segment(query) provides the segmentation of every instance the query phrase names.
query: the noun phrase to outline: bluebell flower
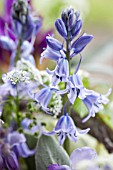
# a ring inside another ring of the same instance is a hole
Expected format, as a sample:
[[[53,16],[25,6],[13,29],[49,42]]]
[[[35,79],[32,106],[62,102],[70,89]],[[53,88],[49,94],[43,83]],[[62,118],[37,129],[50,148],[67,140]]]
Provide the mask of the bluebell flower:
[[[39,91],[35,93],[33,93],[29,88],[29,93],[30,97],[36,101],[36,102],[40,104],[43,110],[48,112],[49,110],[49,108],[47,107],[49,104],[52,97],[52,91],[53,89],[49,87],[46,86]]]
[[[51,82],[53,86],[56,86],[59,82],[63,81],[61,82],[67,82],[68,81],[69,73],[69,67],[68,60],[65,58],[60,58],[58,61],[56,66],[54,70],[50,71],[51,70],[47,69],[48,74],[52,75],[52,81]]]
[[[84,120],[83,118],[83,122],[86,122],[90,117],[94,117],[96,113],[97,113],[101,110],[103,109],[103,104],[107,104],[109,101],[110,100],[106,97],[110,95],[111,91],[111,89],[109,89],[108,93],[105,95],[100,94],[92,90],[89,90],[84,87],[79,75],[77,74],[73,74],[73,75],[69,77],[69,80],[67,84],[67,89],[66,87],[68,94],[68,98],[71,103],[74,104],[75,100],[78,98],[80,98],[86,106],[88,110],[89,114],[88,115]],[[62,93],[62,90],[61,92],[59,91],[58,93]]]
[[[78,35],[78,34],[81,30],[82,25],[82,21],[79,18],[80,14],[77,10],[77,12],[74,12],[74,9],[71,7],[66,10],[62,11],[61,19],[57,19],[55,23],[56,28],[60,35],[66,39],[69,39],[71,41],[74,37]]]
[[[60,57],[61,59],[62,53],[59,51],[53,50],[53,49],[48,46],[47,47],[41,54],[40,63],[41,65],[44,58],[48,58],[53,60],[57,62]]]
[[[84,87],[80,78],[78,74],[73,74],[73,75],[69,77],[69,81],[68,81],[66,89],[68,90],[68,98],[71,103],[74,104],[74,103],[78,96],[81,100],[82,99],[85,97]]]
[[[40,18],[36,19],[32,16],[29,13],[29,6],[27,2],[28,1],[16,1],[18,2],[14,2],[12,6],[12,15],[13,29],[15,34],[18,39],[25,40],[29,40],[33,37],[32,36],[36,34],[39,29],[41,25],[41,20]]]
[[[88,128],[84,130],[78,130],[75,125],[72,118],[67,114],[69,113],[66,113],[66,114],[60,117],[55,127],[52,131],[53,132],[43,132],[44,134],[50,136],[56,134],[58,135],[58,137],[60,145],[62,145],[64,142],[66,138],[67,135],[68,137],[71,141],[76,142],[78,139],[77,133],[84,134],[88,133],[90,129],[91,128]]]
[[[34,154],[35,152],[35,150],[30,150],[27,145],[26,143],[26,139],[24,135],[19,133],[15,131],[11,133],[11,132],[4,130],[6,129],[0,128],[0,136],[1,134],[0,139],[0,166],[1,170],[5,169],[3,168],[10,170],[18,170],[20,169],[19,166],[18,160],[20,156],[24,157],[25,158],[30,156]]]
[[[20,23],[18,20],[14,19],[13,20],[13,27],[14,33],[16,37],[16,38],[24,40],[30,40],[32,37],[33,36],[36,34],[41,26],[41,19],[38,19],[37,23],[33,18],[33,17],[29,15],[28,14],[27,19],[25,24]]]
[[[65,37],[70,40],[71,40],[76,36],[77,36],[80,31],[81,31],[82,23],[81,19],[79,19],[80,14],[78,10],[76,13],[72,7],[70,7],[66,10],[62,11],[62,13],[61,17],[63,22],[64,22],[66,29],[68,33],[68,37]]]
[[[69,74],[69,66],[67,58],[66,60],[66,56],[65,52],[61,49],[60,51],[60,46],[62,49],[62,45],[60,43],[57,47],[56,43],[57,44],[56,40],[54,41],[52,37],[51,40],[52,42],[53,40],[53,47],[51,44],[50,46],[51,42],[49,42],[49,46],[47,46],[47,49],[41,54],[41,58],[40,60],[42,64],[42,60],[47,57],[57,62],[55,69],[51,71],[48,68],[47,70],[48,74],[52,75],[52,85],[55,86],[61,81],[66,82],[67,82],[67,81]],[[51,46],[52,48],[49,47]],[[57,50],[54,50],[55,49]]]
[[[68,9],[63,11],[62,14],[61,19],[57,19],[55,23],[56,28],[60,35],[65,39],[68,44],[69,49],[68,49],[70,53],[70,59],[71,59],[76,55],[80,53],[92,39],[94,37],[91,35],[85,34],[85,33],[75,40],[71,46],[71,41],[80,33],[82,25],[82,21],[79,19],[80,13],[78,12],[74,12],[74,9],[72,8],[68,8]],[[47,36],[46,40],[47,44],[47,48],[45,50],[41,55],[40,63],[42,63],[42,61],[44,58],[48,58],[53,60],[57,62],[58,62],[59,59],[63,57],[62,56],[63,52],[66,57],[66,50],[60,42],[54,38],[50,36]]]
[[[85,89],[86,93],[86,97],[82,100],[84,104],[85,104],[87,108],[89,113],[88,116],[85,117],[82,122],[86,122],[90,117],[95,117],[95,114],[99,112],[99,111],[103,109],[103,104],[107,104],[109,101],[109,99],[107,98],[111,93],[112,90],[110,88],[107,94],[103,95],[98,93],[91,90],[89,90]]]
[[[103,109],[103,104],[107,104],[109,101],[109,99],[107,98],[110,94],[111,93],[111,89],[109,89],[108,93],[105,95],[100,94],[92,90],[89,90],[84,87],[81,79],[77,72],[78,72],[79,66],[80,68],[81,59],[80,57],[80,60],[75,71],[73,75],[69,76],[67,83],[67,86],[65,90],[60,90],[56,92],[59,94],[63,94],[68,93],[68,98],[71,104],[75,104],[74,103],[77,98],[80,98],[86,106],[88,110],[89,114],[88,115],[84,120],[83,118],[83,122],[87,121],[90,117],[94,117],[96,113],[97,113],[101,110]]]
[[[80,58],[80,60],[73,75],[69,76],[67,81],[67,85],[65,90],[60,90],[56,92],[59,94],[63,94],[68,93],[67,96],[68,94],[68,98],[71,104],[74,104],[75,101],[78,96],[80,97],[78,98],[82,98],[81,99],[85,97],[84,94],[85,96],[84,91],[84,87],[80,78],[78,74],[77,73],[80,66],[80,65],[82,58]]]
[[[77,168],[79,164],[84,165],[84,162],[87,161],[88,161],[89,165],[88,167],[87,165],[87,170],[89,170],[88,168],[92,163],[93,165],[93,161],[96,159],[97,155],[96,153],[92,148],[88,147],[81,147],[83,148],[78,148],[73,151],[70,156],[70,166],[64,165],[52,164],[48,166],[48,170],[75,170],[79,168]],[[96,167],[94,168],[91,169],[93,170],[97,170]],[[86,170],[85,166],[84,169]]]

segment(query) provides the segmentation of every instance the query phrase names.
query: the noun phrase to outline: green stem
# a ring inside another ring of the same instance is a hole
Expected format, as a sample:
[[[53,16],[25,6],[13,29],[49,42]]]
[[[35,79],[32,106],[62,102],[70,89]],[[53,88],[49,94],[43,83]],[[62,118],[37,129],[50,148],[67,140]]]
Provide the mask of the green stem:
[[[15,60],[15,64],[16,66],[16,62],[20,59],[21,50],[22,40],[20,38],[18,45],[16,55]]]
[[[21,125],[20,117],[19,106],[19,100],[18,89],[17,91],[17,95],[15,99],[16,111],[16,120],[19,128]],[[16,89],[17,89],[17,88],[16,87]]]
[[[71,68],[70,55],[70,41],[68,39],[66,42],[66,57],[68,61],[69,65],[69,76],[70,74]]]
[[[66,57],[68,61],[69,65],[69,74],[70,76],[71,68],[70,55],[70,41],[71,40],[67,39],[66,44]],[[68,99],[67,94],[64,95],[63,104],[65,104],[66,103]],[[69,115],[70,113],[70,104],[68,104],[67,107],[67,109],[66,109]],[[66,87],[66,82],[65,84],[65,89]]]

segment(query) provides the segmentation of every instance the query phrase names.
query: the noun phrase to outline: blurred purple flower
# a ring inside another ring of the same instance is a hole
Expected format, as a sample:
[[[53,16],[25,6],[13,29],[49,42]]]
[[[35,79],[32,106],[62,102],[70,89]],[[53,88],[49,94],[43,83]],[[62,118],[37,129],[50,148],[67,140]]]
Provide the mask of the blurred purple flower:
[[[53,164],[49,165],[48,170],[76,170],[77,168],[77,166],[80,162],[82,165],[83,161],[87,161],[87,160],[93,164],[93,160],[95,159],[97,155],[95,151],[89,147],[81,147],[83,148],[78,148],[73,151],[70,156],[70,167],[65,165],[63,165]],[[97,169],[93,169],[91,170],[95,170]]]
[[[53,132],[43,132],[45,135],[50,136],[56,134],[58,135],[58,137],[60,145],[62,145],[64,142],[66,138],[67,135],[68,137],[71,141],[76,142],[78,140],[77,133],[84,134],[89,133],[87,132],[91,129],[89,128],[88,128],[84,130],[77,130],[77,129],[74,123],[72,118],[67,114],[69,113],[66,113],[66,114],[60,117],[55,127],[52,131]]]
[[[21,156],[25,158],[30,156],[34,154],[35,152],[35,150],[29,150],[29,149],[26,143],[26,139],[24,135],[19,133],[15,131],[12,132],[8,131],[4,130],[6,129],[0,128],[0,166],[1,170],[5,169],[3,168],[10,170],[17,170],[21,169],[19,167],[18,158]]]
[[[16,155],[18,159],[20,156],[24,158],[28,157],[32,155],[34,155],[35,151],[35,148],[34,150],[30,150],[27,145],[26,143],[26,139],[24,135],[21,133],[21,134],[15,131],[13,132],[8,134],[7,139],[8,143],[10,144],[11,148],[14,152]]]
[[[1,17],[0,18],[0,36],[6,36],[11,39],[10,40],[10,41],[13,40],[15,44],[16,37],[13,31],[15,30],[16,35],[19,36],[19,28],[21,31],[21,27],[20,23],[15,20],[13,21],[16,21],[12,24],[11,12],[12,4],[15,0],[4,0],[4,11],[5,11]],[[35,57],[41,53],[43,48],[46,46],[46,38],[45,40],[46,35],[51,34],[52,34],[53,30],[47,31],[49,32],[40,31],[40,33],[36,33],[39,29],[41,25],[42,21],[42,17],[39,17],[39,19],[34,18],[30,15],[28,19],[29,22],[28,23],[26,26],[25,36],[24,39],[29,39],[32,33],[31,31],[31,34],[28,30],[29,26],[30,23],[31,25],[31,20],[33,21],[31,27],[33,26],[34,27],[35,25],[35,29],[33,30],[33,34],[36,34],[36,41],[35,39],[34,49],[34,53]],[[14,59],[14,55],[12,55],[11,56],[11,51],[7,51],[7,50],[3,48],[2,43],[0,46],[0,61],[2,61],[7,67],[7,63],[9,66],[9,61],[10,55],[12,59],[13,57]],[[29,9],[32,10],[31,1],[32,0],[28,0],[29,5]],[[18,25],[18,27],[15,26]],[[31,28],[30,30],[32,30]],[[2,65],[1,66],[2,68]]]
[[[0,85],[0,117],[2,114],[2,110],[6,100],[10,93],[9,90],[8,90],[6,85],[4,84],[5,85]]]

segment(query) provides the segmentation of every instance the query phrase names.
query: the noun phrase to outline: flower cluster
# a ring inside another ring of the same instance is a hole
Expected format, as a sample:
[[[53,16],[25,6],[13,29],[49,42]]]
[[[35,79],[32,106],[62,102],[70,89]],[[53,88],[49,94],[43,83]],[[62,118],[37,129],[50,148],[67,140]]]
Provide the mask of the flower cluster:
[[[78,12],[74,12],[74,9],[71,7],[66,10],[62,12],[61,19],[57,19],[55,23],[56,30],[57,30],[59,34],[63,37],[63,43],[59,42],[58,40],[51,36],[46,36],[47,47],[43,53],[41,55],[40,63],[41,61],[41,64],[44,58],[48,58],[56,62],[56,64],[55,69],[51,71],[47,67],[47,73],[52,76],[51,77],[51,85],[50,87],[46,86],[36,93],[33,95],[34,100],[40,103],[42,107],[42,109],[48,113],[50,112],[49,107],[48,107],[52,97],[53,93],[54,92],[58,94],[62,95],[70,102],[71,106],[76,100],[78,98],[83,101],[83,102],[88,110],[89,113],[87,117],[83,119],[83,122],[86,122],[90,117],[94,117],[96,113],[98,113],[102,108],[103,110],[103,105],[101,104],[106,104],[110,101],[106,98],[111,92],[111,88],[109,91],[106,95],[102,95],[92,90],[89,90],[85,88],[80,77],[78,73],[82,58],[81,53],[82,51],[89,43],[92,40],[93,36],[85,33],[81,35],[78,38],[78,35],[81,31],[82,26],[82,22],[80,18],[80,13]],[[57,124],[54,130],[50,133],[44,133],[48,135],[57,134],[58,134],[59,138],[60,144],[63,144],[67,134],[72,141],[76,141],[77,139],[76,134],[76,130],[75,126],[71,117],[65,113],[70,111],[65,111],[63,116],[59,119]],[[72,60],[74,56],[78,55],[79,53],[80,57],[80,60],[73,74],[72,75],[70,74],[71,64],[71,60]],[[63,89],[58,89],[60,88],[60,84],[61,82],[65,84],[65,88]],[[87,129],[85,133],[89,131],[89,129]],[[63,45],[66,44],[65,46]]]

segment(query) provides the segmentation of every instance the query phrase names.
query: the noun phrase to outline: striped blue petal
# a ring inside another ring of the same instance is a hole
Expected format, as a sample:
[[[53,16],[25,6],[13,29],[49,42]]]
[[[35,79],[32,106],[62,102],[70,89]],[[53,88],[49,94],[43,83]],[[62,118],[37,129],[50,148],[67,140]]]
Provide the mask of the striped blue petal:
[[[67,37],[67,33],[66,28],[64,23],[61,19],[57,19],[55,23],[55,26],[60,35],[66,39]]]

